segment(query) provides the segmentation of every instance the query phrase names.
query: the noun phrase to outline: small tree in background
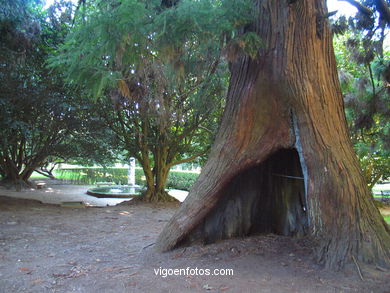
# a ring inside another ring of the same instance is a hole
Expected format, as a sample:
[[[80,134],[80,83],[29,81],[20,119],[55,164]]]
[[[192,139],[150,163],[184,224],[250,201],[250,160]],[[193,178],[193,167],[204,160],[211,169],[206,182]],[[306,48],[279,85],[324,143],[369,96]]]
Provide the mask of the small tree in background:
[[[53,60],[53,65],[66,70],[71,83],[84,83],[95,96],[109,96],[114,107],[103,103],[101,115],[106,119],[108,125],[117,135],[128,155],[136,158],[143,168],[148,186],[144,198],[148,201],[163,201],[172,200],[165,190],[166,181],[170,168],[175,165],[187,162],[207,153],[217,127],[224,100],[227,82],[227,64],[221,58],[222,49],[228,47],[237,55],[244,51],[250,52],[259,41],[250,34],[246,34],[239,39],[235,39],[237,30],[250,20],[249,7],[245,1],[183,1],[168,4],[157,1],[144,1],[129,0],[120,2],[114,1],[95,1],[80,7],[80,24],[69,36],[58,57]]]

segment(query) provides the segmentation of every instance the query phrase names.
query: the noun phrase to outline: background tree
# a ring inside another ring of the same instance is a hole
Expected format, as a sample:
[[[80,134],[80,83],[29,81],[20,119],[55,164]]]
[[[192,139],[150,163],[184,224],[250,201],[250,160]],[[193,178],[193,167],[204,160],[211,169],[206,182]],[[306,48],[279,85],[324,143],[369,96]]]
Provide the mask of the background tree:
[[[64,32],[69,24],[71,11],[67,3],[62,14],[47,14],[41,10],[41,6],[34,1],[16,1],[3,7],[0,22],[1,37],[0,48],[1,67],[0,72],[1,89],[0,94],[0,133],[1,137],[0,148],[0,174],[3,178],[2,183],[8,183],[20,185],[28,184],[28,180],[34,170],[47,166],[49,160],[56,158],[68,159],[85,153],[80,151],[80,144],[93,141],[91,134],[100,135],[97,131],[101,132],[102,123],[93,118],[86,102],[81,99],[82,92],[71,89],[64,84],[61,74],[52,74],[46,67],[46,61],[49,55],[63,39]],[[96,144],[88,151],[101,149],[100,144]],[[62,19],[61,23],[57,18]]]
[[[207,162],[186,200],[161,233],[156,244],[158,249],[167,250],[194,241],[213,242],[221,239],[263,232],[294,236],[309,235],[316,240],[318,262],[329,268],[339,269],[351,259],[390,267],[390,229],[381,216],[368,189],[350,140],[344,110],[343,98],[339,84],[330,28],[327,19],[329,15],[324,0],[304,1],[289,1],[255,0],[252,9],[259,14],[252,25],[244,30],[255,32],[265,44],[257,53],[256,58],[247,56],[236,59],[231,66],[232,75],[225,109],[221,125]]]
[[[92,7],[85,12],[86,18],[69,37],[60,56],[53,61],[53,65],[59,65],[66,69],[71,83],[84,83],[95,96],[109,96],[115,110],[106,103],[101,114],[121,141],[128,154],[137,158],[145,173],[147,184],[147,190],[144,198],[149,201],[159,201],[172,200],[165,190],[168,173],[172,166],[189,161],[207,152],[217,124],[223,103],[227,75],[226,64],[221,57],[222,48],[228,45],[235,48],[235,54],[251,50],[258,40],[250,34],[245,34],[239,39],[234,38],[238,28],[249,21],[248,12],[249,6],[241,1],[182,1],[168,5],[161,5],[160,1],[148,1],[126,0],[128,1],[101,1],[93,2]]]
[[[382,13],[375,10],[377,5],[375,1],[365,1],[360,5],[356,16],[347,19],[343,16],[336,19],[333,24],[333,29],[336,34],[335,43],[335,49],[342,89],[344,96],[348,124],[353,143],[361,164],[363,171],[370,189],[381,179],[386,180],[390,174],[390,143],[389,139],[390,123],[389,116],[390,102],[389,98],[390,66],[390,52],[385,49],[385,40],[388,26],[386,20]]]

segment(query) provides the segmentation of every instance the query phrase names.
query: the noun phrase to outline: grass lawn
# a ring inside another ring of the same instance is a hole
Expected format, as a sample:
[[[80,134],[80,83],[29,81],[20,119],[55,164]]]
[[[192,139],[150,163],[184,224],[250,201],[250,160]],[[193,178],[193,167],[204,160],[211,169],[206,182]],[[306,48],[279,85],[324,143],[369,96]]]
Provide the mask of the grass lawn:
[[[372,191],[373,189],[373,192],[378,192],[383,191],[390,190],[390,183],[387,183],[383,184],[377,184],[373,187]]]
[[[390,225],[390,215],[382,215],[387,223],[388,224]]]
[[[36,172],[33,172],[33,173],[30,178],[32,180],[40,179],[49,178]]]

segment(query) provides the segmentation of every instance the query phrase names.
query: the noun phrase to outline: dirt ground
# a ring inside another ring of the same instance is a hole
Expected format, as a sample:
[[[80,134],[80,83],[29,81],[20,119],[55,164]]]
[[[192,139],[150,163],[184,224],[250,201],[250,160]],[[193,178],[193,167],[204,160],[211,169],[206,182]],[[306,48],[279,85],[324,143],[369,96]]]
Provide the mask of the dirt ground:
[[[363,282],[359,276],[356,265],[351,264],[342,272],[332,272],[321,269],[312,258],[312,244],[307,238],[300,239],[270,235],[260,235],[242,239],[233,239],[206,246],[198,245],[180,249],[167,253],[156,253],[153,245],[162,228],[175,211],[179,205],[161,205],[139,204],[104,207],[70,208],[28,200],[7,196],[7,191],[0,189],[0,292],[163,292],[301,292],[390,292],[390,271],[384,272],[377,268],[363,267],[361,263]],[[233,269],[233,275],[227,276],[206,275],[196,276],[184,273],[180,276],[163,276],[155,274],[155,270],[163,272],[167,269],[188,269],[199,271],[209,269],[212,275],[215,269]]]

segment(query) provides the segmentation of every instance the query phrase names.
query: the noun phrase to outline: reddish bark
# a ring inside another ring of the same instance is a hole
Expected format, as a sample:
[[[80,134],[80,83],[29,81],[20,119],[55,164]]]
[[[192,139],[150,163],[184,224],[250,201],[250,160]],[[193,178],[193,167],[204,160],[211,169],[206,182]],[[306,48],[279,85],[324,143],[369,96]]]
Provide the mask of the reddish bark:
[[[256,61],[247,57],[241,58],[232,64],[232,76],[223,120],[208,161],[187,199],[162,232],[157,243],[158,250],[166,251],[184,242],[198,239],[213,240],[267,230],[265,223],[275,218],[293,215],[296,221],[288,221],[272,231],[284,234],[299,235],[303,231],[317,240],[318,246],[317,254],[319,262],[330,268],[338,269],[354,256],[361,261],[390,266],[390,230],[377,209],[362,175],[348,135],[341,92],[338,80],[330,30],[327,23],[325,1],[320,0],[306,1],[286,1],[256,0],[255,7],[259,14],[253,27],[267,46],[259,50]],[[280,182],[271,173],[275,164],[283,170],[300,172],[304,178],[303,186],[293,186],[294,180]],[[294,152],[299,156],[301,172],[294,162],[289,170],[288,165],[280,163],[281,157],[287,154],[293,162]],[[299,197],[292,194],[303,192],[305,217],[297,207]],[[264,214],[267,202],[275,211],[262,218],[256,217],[256,213]],[[254,210],[248,210],[248,205],[263,197]],[[235,210],[232,217],[222,217],[228,210]],[[256,180],[269,182],[270,187],[263,184],[252,184]],[[212,234],[219,229],[226,231],[218,236]],[[277,185],[282,185],[274,194],[270,193]],[[244,177],[252,179],[241,179],[244,172],[250,172]],[[251,219],[245,219],[247,211]],[[279,200],[287,204],[276,204]]]

